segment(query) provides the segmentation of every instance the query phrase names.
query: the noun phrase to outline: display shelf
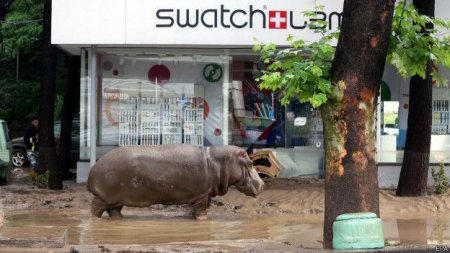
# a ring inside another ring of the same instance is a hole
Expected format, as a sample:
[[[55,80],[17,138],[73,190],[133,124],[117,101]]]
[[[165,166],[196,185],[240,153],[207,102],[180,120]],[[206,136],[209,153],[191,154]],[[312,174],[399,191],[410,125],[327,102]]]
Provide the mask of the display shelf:
[[[161,142],[161,105],[157,98],[149,97],[142,97],[140,105],[141,116],[140,123],[140,145],[159,145]]]
[[[200,146],[203,146],[203,107],[198,109],[185,109],[183,116],[184,121],[183,128],[184,132],[183,139],[183,143]]]
[[[121,96],[120,104],[119,125],[119,146],[129,146],[138,145],[139,141],[138,134],[139,136],[138,129],[138,121],[137,123],[138,108],[137,104],[138,98],[134,96]]]
[[[433,109],[432,118],[432,134],[436,134],[441,135],[446,134],[450,134],[450,100],[440,99],[442,100],[433,100],[432,109]]]
[[[182,106],[178,97],[163,97],[162,100],[162,143],[165,144],[182,143]]]

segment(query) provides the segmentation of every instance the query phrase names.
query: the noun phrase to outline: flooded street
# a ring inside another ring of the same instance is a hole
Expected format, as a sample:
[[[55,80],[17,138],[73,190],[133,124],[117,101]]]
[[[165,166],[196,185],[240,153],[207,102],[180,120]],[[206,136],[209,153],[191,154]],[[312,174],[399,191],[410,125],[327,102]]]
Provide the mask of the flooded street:
[[[44,233],[62,233],[67,230],[66,243],[72,245],[111,244],[157,244],[175,242],[208,241],[250,239],[266,239],[276,241],[301,248],[321,248],[322,232],[322,220],[318,216],[316,220],[302,220],[302,216],[286,215],[270,217],[224,217],[211,215],[209,220],[200,222],[191,219],[189,215],[171,216],[145,214],[140,210],[124,211],[125,218],[121,220],[102,219],[92,218],[87,211],[77,212],[56,210],[51,213],[41,210],[24,210],[6,216],[5,227],[0,233],[0,238],[12,238],[16,237],[27,238],[39,237]],[[450,245],[450,217],[438,217],[426,219],[387,219],[383,221],[385,239],[389,245],[409,244],[414,245]],[[29,229],[19,229],[25,227]]]
[[[285,247],[283,252],[292,252],[321,249],[324,204],[323,181],[298,179],[282,180],[270,180],[266,182],[266,189],[256,198],[248,197],[232,188],[225,196],[214,198],[208,212],[208,221],[197,221],[192,219],[190,206],[167,206],[159,205],[143,208],[134,208],[124,207],[123,212],[124,218],[120,220],[112,220],[105,213],[101,219],[93,217],[90,213],[90,203],[93,197],[86,189],[86,185],[66,181],[63,191],[53,191],[46,189],[38,189],[23,180],[0,187],[0,209],[4,214],[4,226],[0,230],[0,252],[47,252],[38,249],[54,249],[53,252],[67,252],[68,247],[90,246],[95,249],[79,252],[109,252],[98,248],[102,245],[114,245],[120,249],[133,245],[160,245],[156,252],[174,252],[166,250],[175,243],[181,243],[183,247],[191,247],[192,252],[199,252],[199,247],[212,247],[211,251],[239,251],[243,250],[261,252],[268,249],[280,249]],[[425,196],[416,198],[397,198],[392,190],[382,190],[380,194],[380,204],[386,242],[386,246],[399,247],[412,245],[432,248],[436,245],[450,246],[450,194]],[[6,247],[20,247],[28,249],[19,251]],[[176,248],[183,253],[187,248]]]
[[[37,236],[35,231],[44,228],[48,231],[62,231],[67,229],[67,244],[77,245],[90,244],[154,244],[174,242],[251,239],[266,239],[273,240],[299,247],[314,248],[321,248],[322,223],[319,221],[315,223],[302,223],[301,217],[297,217],[293,215],[274,217],[260,217],[250,218],[222,217],[211,215],[207,221],[197,221],[188,216],[147,216],[138,211],[139,215],[133,215],[124,211],[125,218],[121,220],[112,220],[105,217],[101,219],[93,218],[86,212],[76,212],[58,211],[54,213],[38,210],[29,210],[11,214],[6,217],[4,233],[0,233],[0,237],[15,237],[19,235],[8,234],[8,231],[15,231],[9,228],[21,228],[26,227],[30,229],[22,232],[21,237],[30,237]]]

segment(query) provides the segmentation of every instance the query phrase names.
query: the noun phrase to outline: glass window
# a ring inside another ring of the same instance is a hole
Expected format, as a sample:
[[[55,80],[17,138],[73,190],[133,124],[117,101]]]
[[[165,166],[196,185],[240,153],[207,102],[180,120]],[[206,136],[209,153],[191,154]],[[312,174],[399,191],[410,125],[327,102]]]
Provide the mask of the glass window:
[[[116,146],[149,145],[154,145],[174,143],[183,143],[201,146],[222,145],[226,132],[224,121],[223,83],[228,79],[228,57],[217,54],[197,54],[191,51],[140,51],[113,49],[99,49],[98,87],[100,92],[99,103],[99,137],[98,141],[100,155]]]
[[[254,61],[250,60],[233,60],[232,69],[232,78],[230,99],[231,125],[232,133],[230,143],[240,146],[255,146],[272,147],[282,145],[282,141],[280,133],[277,134],[277,129],[282,128],[282,118],[280,117],[281,106],[274,99],[274,94],[267,90],[261,90],[258,85],[255,79],[261,75],[261,71],[265,66],[257,61]]]
[[[430,162],[435,163],[446,162],[446,163],[450,162],[450,153],[449,155],[450,147],[450,89],[447,87],[434,87],[433,90],[432,113],[432,120],[430,156]]]

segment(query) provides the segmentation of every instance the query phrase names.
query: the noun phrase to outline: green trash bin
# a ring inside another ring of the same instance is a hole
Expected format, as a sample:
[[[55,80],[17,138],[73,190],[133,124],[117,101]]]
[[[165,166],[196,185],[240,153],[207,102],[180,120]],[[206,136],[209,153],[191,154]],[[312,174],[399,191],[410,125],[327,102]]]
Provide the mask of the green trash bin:
[[[377,217],[375,213],[365,212],[367,213],[349,213],[340,215],[336,217],[336,220],[333,224],[333,249],[365,249],[384,248],[384,237],[382,224],[382,220]]]

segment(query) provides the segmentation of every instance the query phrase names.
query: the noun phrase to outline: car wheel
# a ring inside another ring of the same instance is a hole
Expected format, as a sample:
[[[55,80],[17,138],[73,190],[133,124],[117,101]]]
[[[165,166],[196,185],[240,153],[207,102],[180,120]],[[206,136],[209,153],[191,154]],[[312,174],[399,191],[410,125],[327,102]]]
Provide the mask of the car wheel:
[[[14,149],[13,152],[12,159],[12,163],[14,167],[21,167],[25,166],[26,162],[27,162],[27,158],[26,153],[24,150],[18,149]]]

